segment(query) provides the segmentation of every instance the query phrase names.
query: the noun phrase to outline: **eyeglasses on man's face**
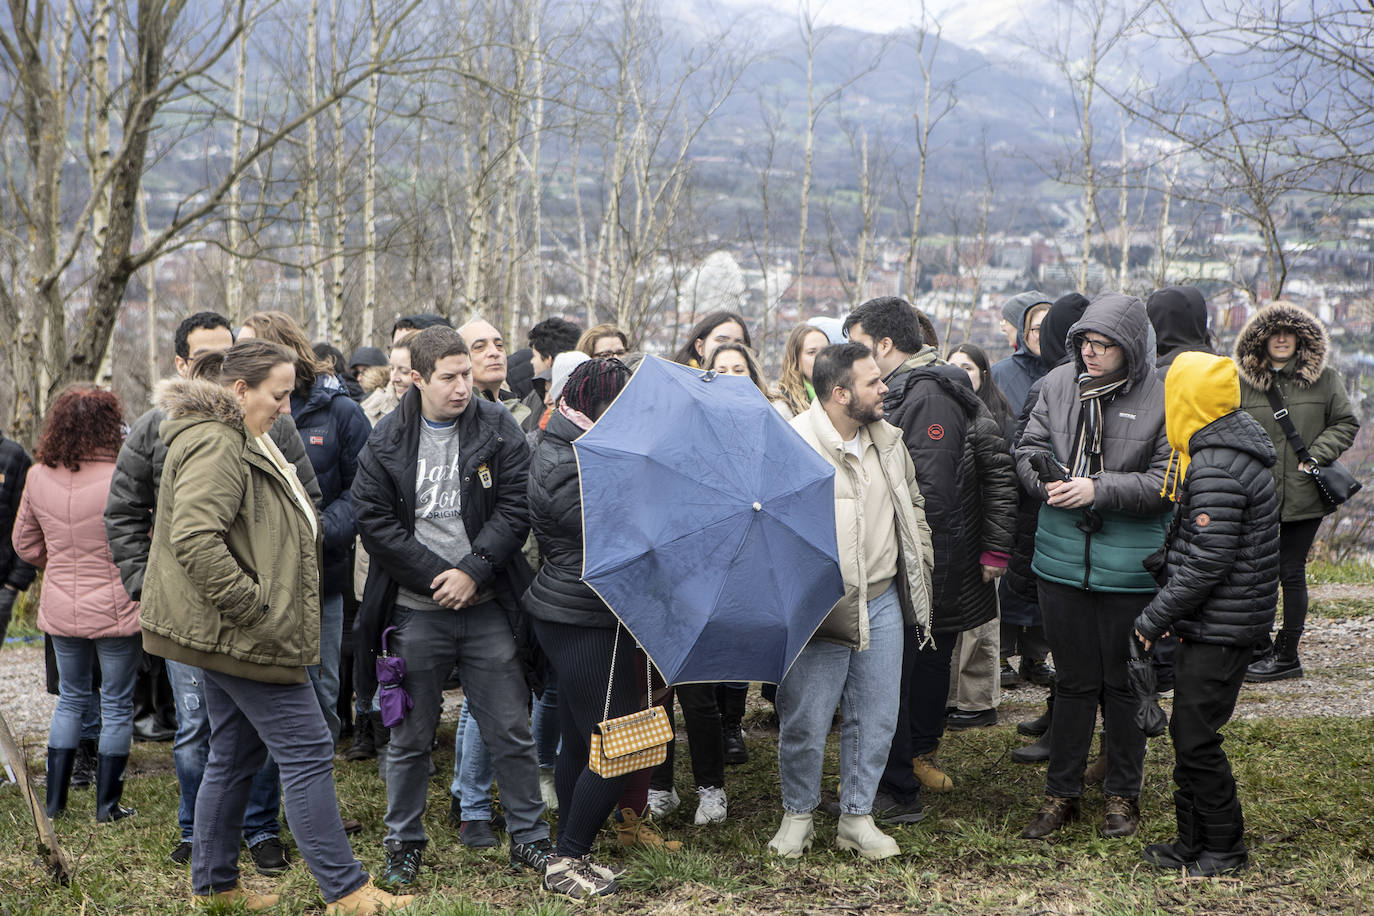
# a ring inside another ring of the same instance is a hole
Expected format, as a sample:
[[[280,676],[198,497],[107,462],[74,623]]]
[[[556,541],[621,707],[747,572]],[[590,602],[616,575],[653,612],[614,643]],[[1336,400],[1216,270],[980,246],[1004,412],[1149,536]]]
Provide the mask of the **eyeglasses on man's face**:
[[[1121,346],[1111,340],[1102,340],[1088,337],[1084,337],[1079,340],[1078,346],[1080,350],[1087,349],[1095,356],[1103,356],[1108,350]]]

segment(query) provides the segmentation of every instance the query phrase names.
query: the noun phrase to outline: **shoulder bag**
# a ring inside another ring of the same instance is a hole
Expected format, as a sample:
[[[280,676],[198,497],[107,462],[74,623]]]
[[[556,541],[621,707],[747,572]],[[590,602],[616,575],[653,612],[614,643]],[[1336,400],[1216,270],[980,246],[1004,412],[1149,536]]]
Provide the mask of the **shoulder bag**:
[[[663,707],[652,705],[652,678],[653,666],[646,656],[647,709],[613,719],[609,718],[612,689],[621,627],[617,626],[611,662],[603,719],[594,729],[589,742],[589,769],[605,778],[612,778],[659,765],[666,759],[668,744],[674,737],[668,713]]]
[[[1310,474],[1328,511],[1332,511],[1362,489],[1362,485],[1347,468],[1338,461],[1334,461],[1324,466],[1318,464],[1309,453],[1305,441],[1295,428],[1281,394],[1272,384],[1266,393],[1275,418],[1300,461],[1308,463],[1311,467]]]

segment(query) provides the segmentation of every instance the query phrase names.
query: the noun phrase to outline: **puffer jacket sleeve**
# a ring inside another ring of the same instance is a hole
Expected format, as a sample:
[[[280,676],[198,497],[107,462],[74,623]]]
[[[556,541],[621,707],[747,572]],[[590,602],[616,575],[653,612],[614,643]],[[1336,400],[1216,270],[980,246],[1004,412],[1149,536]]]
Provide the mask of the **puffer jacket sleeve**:
[[[1242,483],[1221,467],[1206,466],[1190,470],[1187,480],[1188,497],[1187,514],[1181,521],[1176,538],[1184,542],[1169,545],[1170,559],[1180,557],[1179,565],[1170,564],[1168,580],[1139,615],[1135,626],[1143,636],[1153,640],[1170,630],[1177,621],[1200,608],[1214,587],[1226,579],[1238,555],[1243,536],[1245,510],[1249,498]]]
[[[215,432],[209,434],[183,433],[174,445],[181,446],[176,472],[174,501],[171,514],[169,542],[173,555],[185,571],[192,585],[237,626],[250,627],[266,615],[265,589],[244,571],[227,547],[226,534],[238,515],[245,495],[245,482],[242,467],[242,441],[236,433]]]
[[[926,516],[926,500],[920,488],[913,462],[909,453],[905,455],[904,467],[908,486],[912,495],[912,502],[916,517],[923,555],[925,560],[925,578],[928,591],[931,585],[932,570],[935,562],[931,529]]]
[[[380,570],[405,589],[421,594],[431,594],[433,579],[453,566],[428,548],[402,524],[399,513],[404,510],[391,478],[381,465],[374,451],[375,443],[369,443],[360,454],[356,474],[351,489],[351,498],[356,511],[359,536],[369,556],[369,578],[375,577]]]
[[[1321,381],[1329,387],[1330,393],[1326,408],[1326,426],[1308,445],[1308,451],[1319,465],[1327,465],[1334,461],[1350,447],[1359,429],[1359,422],[1336,372],[1329,368],[1323,371],[1325,377]]]
[[[295,466],[299,478],[307,494],[318,510],[323,508],[323,496],[317,479],[317,475],[305,449],[304,443],[292,418],[288,415],[283,415],[276,420],[269,431],[269,435],[287,460]]]
[[[46,567],[48,558],[46,542],[41,525],[32,507],[29,490],[27,488],[21,497],[12,532],[13,547],[18,556],[27,563],[36,568],[41,569]]]
[[[496,457],[498,465],[494,508],[482,524],[480,531],[472,541],[472,551],[458,562],[457,567],[468,574],[480,586],[493,579],[496,573],[513,555],[518,554],[530,530],[527,495],[530,460],[530,450],[523,432],[509,411],[500,411],[497,415],[500,443]]]
[[[1157,515],[1168,510],[1169,501],[1162,493],[1166,471],[1170,459],[1171,451],[1162,423],[1148,468],[1140,471],[1103,471],[1094,478],[1095,494],[1094,505],[1100,508],[1111,509],[1142,515]]]
[[[357,472],[358,457],[370,434],[371,428],[360,406],[354,401],[345,397],[334,397],[330,403],[331,421],[338,433],[338,472],[340,479],[340,494],[322,512],[324,545],[328,549],[346,549],[351,545],[356,534],[356,517],[350,491]]]
[[[1026,415],[1017,442],[1015,453],[1016,471],[1026,492],[1044,503],[1048,498],[1048,491],[1029,460],[1037,452],[1053,452],[1049,422],[1049,409],[1045,395],[1046,388],[1042,386],[1032,406]]]
[[[131,598],[138,600],[141,595],[151,542],[158,482],[155,477],[154,450],[159,446],[158,425],[163,416],[160,410],[150,410],[137,420],[117,455],[104,515],[104,524],[112,557],[119,570],[124,587]]]
[[[980,551],[1010,554],[1014,546],[1019,493],[1013,459],[1007,450],[1003,432],[989,413],[981,408],[973,423],[972,436],[975,464],[981,499],[981,514],[982,544],[978,546]]]

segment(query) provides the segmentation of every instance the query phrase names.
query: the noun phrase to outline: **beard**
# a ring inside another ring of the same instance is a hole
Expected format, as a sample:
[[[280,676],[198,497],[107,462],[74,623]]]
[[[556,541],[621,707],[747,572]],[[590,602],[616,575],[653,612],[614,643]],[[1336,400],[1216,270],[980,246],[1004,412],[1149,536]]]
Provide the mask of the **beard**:
[[[862,425],[867,425],[881,420],[883,413],[881,403],[870,405],[860,405],[855,399],[845,406],[846,415],[851,419]]]

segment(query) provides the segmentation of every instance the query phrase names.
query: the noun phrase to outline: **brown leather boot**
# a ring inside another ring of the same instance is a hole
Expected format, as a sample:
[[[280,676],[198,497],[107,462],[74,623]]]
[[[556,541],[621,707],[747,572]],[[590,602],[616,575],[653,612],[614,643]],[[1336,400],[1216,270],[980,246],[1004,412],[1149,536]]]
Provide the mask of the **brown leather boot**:
[[[642,817],[630,808],[624,808],[620,811],[621,819],[614,821],[616,834],[621,846],[628,848],[636,847],[659,848],[671,852],[676,852],[682,848],[681,842],[676,840],[665,840],[659,831],[647,817]]]
[[[276,906],[279,901],[279,894],[257,894],[247,890],[240,884],[231,889],[207,895],[193,895],[192,900],[196,905],[204,907],[240,907],[252,911],[258,911]]]
[[[1079,798],[1047,795],[1041,807],[1032,820],[1022,832],[1020,837],[1028,839],[1040,839],[1046,837],[1064,825],[1078,819],[1081,811]]]
[[[1105,816],[1100,833],[1105,837],[1126,837],[1135,834],[1139,826],[1140,812],[1137,797],[1105,796]]]

